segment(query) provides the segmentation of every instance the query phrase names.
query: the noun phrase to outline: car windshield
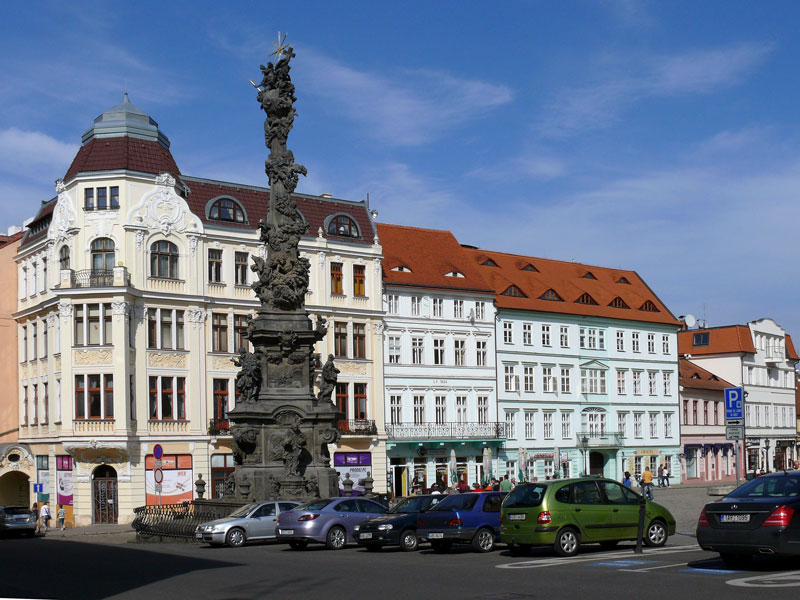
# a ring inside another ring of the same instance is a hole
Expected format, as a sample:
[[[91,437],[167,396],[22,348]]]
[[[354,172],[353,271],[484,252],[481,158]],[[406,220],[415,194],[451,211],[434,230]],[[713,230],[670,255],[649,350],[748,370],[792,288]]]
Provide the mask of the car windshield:
[[[404,514],[421,512],[428,502],[428,498],[422,497],[412,497],[403,501],[391,509],[389,512],[393,514]]]
[[[31,510],[26,507],[5,507],[5,511],[7,515],[31,514]]]
[[[528,485],[520,485],[510,492],[503,504],[503,508],[527,508],[539,506],[541,505],[547,486],[538,484],[532,484]]]
[[[251,503],[243,506],[235,510],[228,516],[234,518],[237,517],[241,517],[245,516],[259,504],[257,503]]]
[[[453,494],[448,496],[437,505],[430,509],[432,511],[463,510],[471,510],[477,501],[479,496],[476,494]]]
[[[299,506],[294,509],[296,511],[309,511],[322,510],[331,503],[334,499],[320,499],[303,504]]]
[[[795,497],[800,496],[800,476],[794,475],[777,475],[773,476],[765,476],[759,477],[743,485],[739,488],[728,494],[727,498],[772,498]]]

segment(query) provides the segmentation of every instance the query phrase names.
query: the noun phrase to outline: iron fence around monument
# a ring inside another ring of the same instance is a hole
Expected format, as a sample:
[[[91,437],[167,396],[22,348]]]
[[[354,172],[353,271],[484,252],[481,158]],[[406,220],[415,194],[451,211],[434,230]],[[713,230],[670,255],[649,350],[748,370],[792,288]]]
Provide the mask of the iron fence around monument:
[[[156,536],[174,538],[193,539],[195,531],[198,525],[222,517],[219,512],[208,507],[187,502],[187,503],[156,506],[143,506],[134,508],[134,518],[131,524],[137,535],[143,538],[156,537]]]
[[[434,439],[506,439],[506,424],[502,422],[493,422],[481,423],[471,422],[467,423],[449,422],[442,423],[395,423],[386,425],[387,436],[389,440]]]

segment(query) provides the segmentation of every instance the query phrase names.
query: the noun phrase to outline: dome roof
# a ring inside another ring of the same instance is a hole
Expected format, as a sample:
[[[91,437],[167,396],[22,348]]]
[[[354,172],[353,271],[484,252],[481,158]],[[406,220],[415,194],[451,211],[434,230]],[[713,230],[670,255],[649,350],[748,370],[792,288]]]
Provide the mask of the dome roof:
[[[158,127],[158,123],[140,109],[130,103],[129,97],[126,92],[121,103],[109,109],[96,118],[93,124],[82,136],[82,144],[86,144],[95,138],[125,137],[124,136],[159,142],[163,147],[168,149],[170,145],[169,139]]]

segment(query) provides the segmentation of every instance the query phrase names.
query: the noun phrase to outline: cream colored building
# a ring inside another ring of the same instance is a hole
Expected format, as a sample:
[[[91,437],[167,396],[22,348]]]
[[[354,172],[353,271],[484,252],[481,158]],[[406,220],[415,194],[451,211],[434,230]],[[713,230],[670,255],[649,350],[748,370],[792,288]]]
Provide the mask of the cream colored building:
[[[72,499],[67,515],[78,525],[132,520],[134,507],[154,502],[153,446],[163,446],[163,504],[191,499],[200,473],[207,483],[207,497],[215,495],[232,464],[226,412],[234,406],[236,368],[231,360],[245,343],[246,320],[259,306],[252,288],[251,256],[264,256],[267,248],[258,240],[257,222],[267,214],[268,189],[182,176],[169,150],[169,141],[151,118],[129,103],[127,94],[121,104],[102,114],[84,134],[81,147],[63,180],[56,184],[57,197],[44,203],[30,224],[17,254],[20,442],[28,443],[37,460],[37,479],[48,485],[51,505]],[[335,354],[341,372],[336,397],[349,418],[340,424],[342,441],[330,454],[339,462],[359,460],[381,475],[386,472],[382,364],[381,248],[366,203],[296,194],[297,207],[310,227],[299,248],[311,263],[310,288],[306,304],[311,314],[328,318],[329,334],[317,347],[321,355]],[[376,476],[376,491],[386,488],[383,476]]]

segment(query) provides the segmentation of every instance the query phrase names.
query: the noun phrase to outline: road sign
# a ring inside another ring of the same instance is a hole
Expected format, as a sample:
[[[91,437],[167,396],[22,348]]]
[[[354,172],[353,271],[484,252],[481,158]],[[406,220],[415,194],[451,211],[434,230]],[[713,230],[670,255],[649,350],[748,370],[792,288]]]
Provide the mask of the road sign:
[[[726,421],[726,425],[733,426],[745,426],[744,419],[727,419]]]
[[[39,483],[34,483],[33,486],[33,492],[36,493],[43,493],[43,484]]]
[[[162,484],[160,483],[155,483],[154,489],[155,487],[155,492],[159,494],[162,492]],[[160,503],[160,497],[159,499],[159,505]]]
[[[154,468],[157,469],[161,469],[162,467],[162,460],[160,459],[156,459],[154,462]]]
[[[731,440],[740,440],[744,439],[744,426],[738,425],[732,426],[727,424],[726,429],[726,439]]]
[[[727,388],[724,390],[725,402],[725,412],[726,420],[731,419],[744,419],[743,409],[744,393],[743,388],[738,387],[736,388]]]
[[[163,472],[161,468],[155,468],[154,471],[154,479],[155,483],[160,485],[163,481]]]
[[[156,444],[153,449],[153,454],[155,459],[159,460],[162,458],[163,454],[163,449],[161,445],[160,444]]]

